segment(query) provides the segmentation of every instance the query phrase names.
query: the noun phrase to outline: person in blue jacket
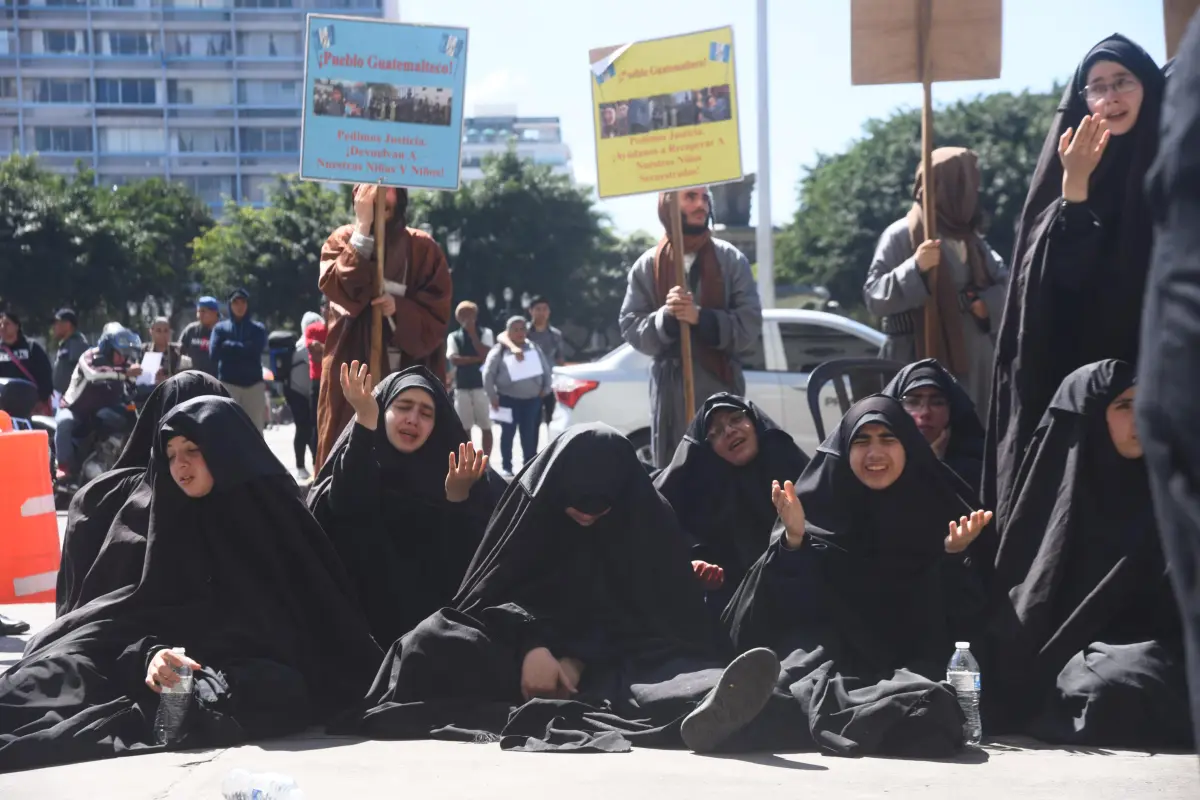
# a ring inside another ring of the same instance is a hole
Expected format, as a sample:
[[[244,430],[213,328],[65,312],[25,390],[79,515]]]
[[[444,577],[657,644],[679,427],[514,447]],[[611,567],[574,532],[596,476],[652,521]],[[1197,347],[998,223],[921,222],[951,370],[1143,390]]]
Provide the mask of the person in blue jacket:
[[[210,341],[210,354],[216,366],[217,376],[233,398],[262,430],[266,421],[266,392],[263,377],[262,355],[267,346],[267,332],[264,325],[252,319],[249,312],[249,294],[247,290],[239,288],[229,296],[229,318],[218,323],[213,328]]]

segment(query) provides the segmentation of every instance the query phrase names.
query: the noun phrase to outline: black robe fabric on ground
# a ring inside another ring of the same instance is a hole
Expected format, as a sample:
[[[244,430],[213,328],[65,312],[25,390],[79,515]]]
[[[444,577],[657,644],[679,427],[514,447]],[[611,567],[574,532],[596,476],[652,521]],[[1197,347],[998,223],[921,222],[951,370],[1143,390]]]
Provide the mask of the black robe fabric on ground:
[[[728,659],[690,568],[687,546],[669,503],[655,490],[628,441],[606,425],[573,426],[531,460],[512,483],[491,522],[452,608],[441,609],[392,645],[362,710],[337,729],[381,739],[444,738],[471,741],[500,741],[504,749],[625,751],[632,741],[650,746],[681,746],[678,723],[714,685]],[[524,656],[535,647],[547,647],[556,658],[575,657],[585,664],[578,695],[570,700],[536,699],[522,703],[519,679]],[[564,513],[569,506],[586,513],[609,512],[589,527],[579,526]]]
[[[0,772],[164,749],[152,744],[157,697],[144,683],[148,662],[160,647],[181,646],[205,668],[197,672],[194,700],[180,748],[216,747],[287,734],[353,706],[362,696],[382,655],[351,597],[351,587],[331,544],[294,493],[294,483],[241,408],[228,398],[200,397],[179,405],[163,419],[146,480],[152,487],[144,566],[137,582],[98,598],[58,619],[29,642],[23,659],[0,677]],[[165,443],[180,434],[198,445],[215,480],[211,494],[197,500],[185,496],[170,475]]]
[[[373,432],[352,419],[333,446],[309,494],[308,506],[327,532],[357,587],[360,602],[378,642],[393,642],[452,599],[479,544],[496,503],[490,477],[476,482],[465,502],[450,503],[444,489],[449,454],[470,440],[441,382],[424,367],[414,366],[383,379],[373,391],[380,410],[377,428]],[[405,454],[395,449],[387,438],[385,413],[400,393],[416,387],[426,392],[435,403],[435,425],[427,441],[413,453]]]
[[[189,370],[167,378],[150,393],[113,469],[82,487],[71,500],[63,541],[61,562],[57,579],[56,616],[60,617],[92,599],[136,580],[141,574],[148,514],[142,514],[140,522],[134,521],[133,509],[125,509],[121,525],[112,526],[115,517],[143,481],[152,453],[160,422],[165,414],[181,403],[199,396],[230,396],[224,386],[214,378],[198,371]]]
[[[1188,658],[1195,741],[1200,741],[1200,427],[1200,359],[1200,313],[1194,293],[1200,282],[1200,12],[1193,18],[1182,42],[1167,97],[1159,155],[1148,182],[1149,201],[1156,217],[1155,248],[1145,307],[1137,405],[1138,424],[1164,548],[1182,615]]]
[[[1113,445],[1105,414],[1110,403],[1134,383],[1134,369],[1125,362],[1108,360],[1076,369],[1063,383],[1037,429],[1015,485],[1015,503],[996,558],[990,657],[984,668],[985,729],[997,732],[1024,732],[1053,742],[1114,746],[1185,746],[1191,739],[1182,656],[1181,625],[1167,579],[1143,459],[1123,459]]]
[[[949,522],[968,512],[965,484],[937,458],[897,399],[876,395],[857,402],[821,447],[797,483],[797,494],[806,512],[806,530],[802,547],[792,551],[783,546],[783,523],[777,523],[771,546],[749,573],[723,616],[736,649],[769,646],[779,654],[788,683],[784,686],[802,710],[815,743],[827,751],[843,755],[888,754],[939,758],[956,752],[963,744],[963,718],[953,691],[942,681],[954,640],[948,628],[948,613],[961,598],[945,596],[945,538]],[[904,471],[894,484],[881,492],[869,489],[855,477],[848,462],[854,433],[871,422],[888,426],[904,445],[907,459]]]
[[[1116,33],[1094,47],[1078,67],[1063,96],[1041,152],[1019,222],[1008,295],[997,341],[992,397],[989,408],[982,498],[986,508],[995,510],[997,528],[1002,534],[1007,521],[1016,475],[1034,431],[1059,385],[1075,368],[1109,357],[1136,363],[1142,306],[1150,255],[1151,219],[1141,186],[1157,151],[1158,130],[1165,80],[1152,58],[1139,46]],[[1063,172],[1056,147],[1066,129],[1077,128],[1088,110],[1082,95],[1091,66],[1100,59],[1122,64],[1144,84],[1144,98],[1136,125],[1127,135],[1112,137],[1090,182],[1087,202],[1065,205],[1060,194]]]
[[[942,460],[979,495],[985,440],[985,432],[976,406],[956,378],[935,359],[925,359],[910,364],[901,370],[884,389],[882,394],[901,400],[908,393],[923,387],[935,387],[947,398],[950,409],[950,438]]]
[[[720,615],[747,571],[766,550],[777,515],[771,496],[772,481],[795,480],[810,460],[789,435],[754,404],[733,394],[719,393],[709,397],[690,424],[670,464],[653,478],[655,487],[670,502],[685,534],[691,539],[691,558],[723,567],[725,578],[722,588],[705,593],[708,606]],[[710,415],[721,409],[743,410],[754,424],[760,450],[753,462],[738,468],[718,456],[706,439]]]

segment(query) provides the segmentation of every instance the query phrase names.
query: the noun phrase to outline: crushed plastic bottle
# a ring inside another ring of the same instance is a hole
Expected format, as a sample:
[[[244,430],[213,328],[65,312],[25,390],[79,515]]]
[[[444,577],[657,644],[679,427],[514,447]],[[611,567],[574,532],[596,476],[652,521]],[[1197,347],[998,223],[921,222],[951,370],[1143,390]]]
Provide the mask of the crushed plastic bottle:
[[[244,769],[235,769],[228,774],[222,784],[222,793],[224,800],[304,800],[304,794],[295,781],[289,776],[277,773],[252,773]]]

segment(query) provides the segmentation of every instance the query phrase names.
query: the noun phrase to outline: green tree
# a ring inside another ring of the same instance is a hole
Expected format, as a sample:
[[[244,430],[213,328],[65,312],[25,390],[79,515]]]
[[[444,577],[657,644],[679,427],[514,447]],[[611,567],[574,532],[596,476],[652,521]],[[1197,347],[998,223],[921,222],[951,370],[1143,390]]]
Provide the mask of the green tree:
[[[912,186],[921,151],[920,110],[907,110],[865,123],[864,136],[839,155],[821,154],[799,181],[799,209],[778,239],[777,266],[782,279],[827,286],[833,298],[849,310],[862,306],[862,285],[879,237],[886,227],[906,213],[912,202]],[[1050,93],[1000,93],[946,106],[935,113],[935,146],[966,146],[978,152],[982,171],[981,199],[989,218],[987,234],[990,245],[1008,262],[1012,254],[1015,227],[1040,150],[1062,90],[1057,86]]]
[[[413,192],[409,205],[409,225],[428,225],[444,248],[452,232],[460,237],[461,251],[452,261],[455,301],[470,299],[480,304],[489,292],[499,298],[504,287],[511,287],[518,296],[523,292],[547,296],[554,304],[556,317],[588,325],[610,322],[617,315],[612,300],[617,286],[613,251],[618,242],[605,225],[603,215],[594,208],[590,187],[573,185],[565,176],[554,175],[549,167],[520,159],[512,152],[484,159],[482,179],[465,185],[459,192]]]
[[[273,326],[298,326],[304,312],[318,308],[321,293],[318,287],[320,253],[325,240],[334,229],[351,220],[339,193],[293,176],[280,177],[269,195],[271,207],[259,209],[228,202],[223,223],[210,229],[195,241],[193,268],[204,289],[224,297],[238,287],[246,287],[252,294],[251,307],[260,319]]]

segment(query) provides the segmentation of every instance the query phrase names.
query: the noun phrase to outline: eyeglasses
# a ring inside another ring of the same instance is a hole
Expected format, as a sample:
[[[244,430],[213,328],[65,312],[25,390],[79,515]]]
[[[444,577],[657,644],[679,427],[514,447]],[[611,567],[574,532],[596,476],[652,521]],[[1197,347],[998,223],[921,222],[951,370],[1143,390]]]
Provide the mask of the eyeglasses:
[[[945,397],[936,395],[932,396],[928,396],[912,395],[903,397],[901,401],[904,408],[908,411],[915,411],[925,408],[932,410],[943,410],[949,407],[948,401]]]
[[[743,411],[732,411],[725,419],[724,423],[718,422],[711,426],[708,431],[706,437],[708,442],[713,443],[719,440],[729,431],[737,427],[743,427],[748,421],[748,415]]]
[[[1107,97],[1110,91],[1118,95],[1131,93],[1141,87],[1141,83],[1135,78],[1131,76],[1121,76],[1112,83],[1097,82],[1086,86],[1079,96],[1089,102],[1097,102]]]

